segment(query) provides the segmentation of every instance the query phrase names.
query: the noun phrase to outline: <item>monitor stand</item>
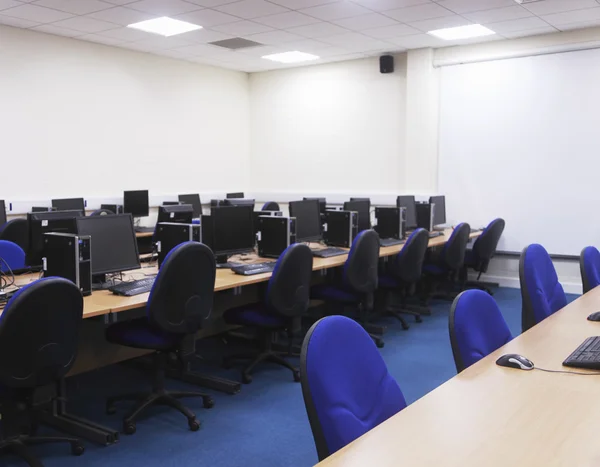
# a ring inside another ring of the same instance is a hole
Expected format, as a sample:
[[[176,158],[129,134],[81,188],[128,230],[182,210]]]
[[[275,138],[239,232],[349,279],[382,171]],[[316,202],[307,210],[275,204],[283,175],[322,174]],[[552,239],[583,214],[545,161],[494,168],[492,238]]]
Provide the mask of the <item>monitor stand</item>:
[[[236,263],[231,263],[227,261],[228,257],[228,255],[224,254],[226,255],[215,255],[216,264],[216,268],[219,269],[230,269],[239,265]]]
[[[92,290],[96,291],[99,290],[106,290],[109,286],[106,281],[106,275],[104,274],[96,274],[92,276]]]

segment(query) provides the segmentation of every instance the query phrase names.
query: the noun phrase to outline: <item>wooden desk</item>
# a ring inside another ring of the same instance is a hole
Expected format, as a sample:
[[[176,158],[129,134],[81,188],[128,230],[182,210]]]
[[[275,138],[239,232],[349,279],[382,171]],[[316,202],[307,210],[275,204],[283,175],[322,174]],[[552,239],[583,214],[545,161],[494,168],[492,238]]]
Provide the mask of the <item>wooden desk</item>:
[[[154,233],[152,232],[136,232],[135,234],[137,239],[142,238],[147,238],[152,237]]]
[[[600,324],[585,320],[591,312],[598,311],[600,302],[600,286],[585,295],[411,405],[401,412],[325,460],[319,465],[325,467],[382,466],[443,467],[568,466],[600,466],[600,444],[597,439],[600,428],[600,376],[585,376],[549,373],[535,370],[530,372],[499,367],[494,362],[499,356],[508,353],[516,353],[528,357],[540,368],[573,371],[560,364],[587,337],[600,335]]]

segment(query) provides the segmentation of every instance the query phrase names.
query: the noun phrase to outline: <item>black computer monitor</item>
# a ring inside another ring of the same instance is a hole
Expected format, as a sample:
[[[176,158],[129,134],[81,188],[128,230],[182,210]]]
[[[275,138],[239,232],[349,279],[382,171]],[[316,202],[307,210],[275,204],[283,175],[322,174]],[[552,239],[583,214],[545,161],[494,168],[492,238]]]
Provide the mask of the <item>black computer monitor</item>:
[[[370,208],[370,200],[364,199],[359,201],[350,201],[344,203],[344,211],[356,211],[358,214],[358,232],[365,230],[371,229]]]
[[[160,206],[158,213],[158,223],[165,222],[179,223],[186,224],[191,224],[193,217],[193,209],[191,205],[185,204],[180,205]]]
[[[319,201],[315,200],[304,200],[302,201],[298,201],[290,202],[289,205],[290,216],[296,218],[296,238],[297,242],[303,242],[320,241],[322,238],[320,210],[319,205]]]
[[[6,223],[7,221],[6,211],[5,202],[4,200],[0,200],[0,226]]]
[[[255,199],[237,198],[232,198],[228,199],[224,199],[221,205],[226,206],[249,206],[254,210],[255,203]]]
[[[148,190],[138,190],[136,191],[124,191],[124,202],[123,207],[124,213],[128,213],[135,217],[145,217],[149,215],[149,194]]]
[[[397,196],[397,207],[404,207],[406,215],[406,229],[413,229],[417,227],[416,204],[415,200],[415,196],[410,195]]]
[[[326,198],[324,197],[304,197],[303,200],[306,201],[310,201],[315,200],[319,202],[319,206],[320,212],[321,214],[325,214],[326,210]]]
[[[46,207],[38,206],[34,206],[31,208],[31,212],[33,213],[44,212],[49,212],[56,211],[58,210],[54,207]]]
[[[254,249],[255,239],[253,225],[253,209],[249,206],[220,206],[211,209],[211,220],[213,229],[212,242],[212,247],[218,263],[225,263],[228,256],[235,254],[250,252]]]
[[[201,200],[199,194],[183,194],[178,196],[179,201],[193,206],[193,218],[197,218],[201,217],[202,213],[202,207]]]
[[[77,233],[81,235],[91,235],[91,253],[92,275],[99,275],[120,272],[140,268],[140,262],[132,215],[128,214],[118,214],[109,216],[96,216],[84,217],[76,219]]]
[[[242,192],[236,192],[234,193],[227,193],[226,196],[227,199],[244,198],[244,193]]]
[[[430,204],[434,204],[433,221],[433,225],[435,226],[439,225],[446,224],[446,215],[445,200],[445,196],[441,195],[442,196],[432,196],[428,199]]]
[[[165,206],[171,206],[184,204],[178,201],[163,201],[162,205]]]
[[[85,202],[83,198],[71,198],[67,199],[54,199],[51,201],[52,207],[59,211],[65,211],[74,210],[85,211]]]
[[[368,202],[370,206],[370,198],[360,198],[351,197],[350,200],[352,202],[357,201],[361,201]]]
[[[57,211],[33,213],[28,213],[27,217],[28,223],[29,245],[29,249],[27,253],[26,262],[29,266],[38,266],[42,264],[42,258],[44,242],[44,234],[51,232],[76,233],[76,226],[75,219],[84,216],[83,212],[79,210],[71,211]]]

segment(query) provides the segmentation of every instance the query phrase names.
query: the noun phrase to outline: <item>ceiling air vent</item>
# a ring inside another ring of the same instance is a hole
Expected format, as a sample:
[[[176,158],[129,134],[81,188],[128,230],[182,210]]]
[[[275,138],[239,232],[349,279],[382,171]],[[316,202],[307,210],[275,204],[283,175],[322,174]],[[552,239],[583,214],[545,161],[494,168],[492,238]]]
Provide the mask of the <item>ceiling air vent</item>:
[[[208,44],[221,47],[231,50],[237,50],[250,47],[263,46],[264,44],[241,38],[237,37],[239,38],[235,38],[211,42]]]

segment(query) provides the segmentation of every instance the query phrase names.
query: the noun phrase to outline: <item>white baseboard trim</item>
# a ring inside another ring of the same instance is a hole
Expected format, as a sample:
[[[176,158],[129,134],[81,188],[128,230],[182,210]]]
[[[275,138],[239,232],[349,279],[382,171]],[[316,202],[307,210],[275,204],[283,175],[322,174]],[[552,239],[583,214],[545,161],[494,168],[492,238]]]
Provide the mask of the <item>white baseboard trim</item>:
[[[504,287],[520,289],[520,282],[519,278],[503,276],[486,275],[482,275],[481,280],[487,282],[491,282],[498,283],[502,287]],[[581,283],[571,282],[561,282],[565,293],[576,294],[582,294],[582,287]],[[477,280],[477,275],[469,275],[469,280]]]

